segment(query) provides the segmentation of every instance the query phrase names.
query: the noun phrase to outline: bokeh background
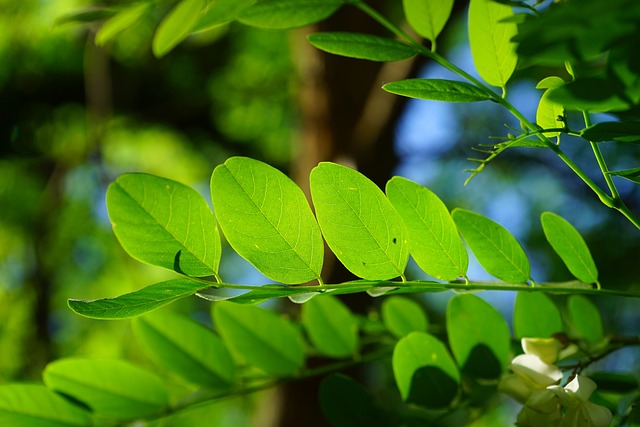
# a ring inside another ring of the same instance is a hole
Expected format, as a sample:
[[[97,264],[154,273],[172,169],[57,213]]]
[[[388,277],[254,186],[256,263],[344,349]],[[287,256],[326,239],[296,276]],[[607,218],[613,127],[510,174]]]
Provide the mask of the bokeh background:
[[[516,123],[493,103],[459,105],[402,99],[381,91],[382,83],[414,76],[452,78],[450,74],[423,60],[408,60],[384,65],[326,55],[309,46],[304,36],[318,30],[349,30],[384,35],[383,29],[358,11],[345,8],[329,20],[312,27],[289,31],[265,31],[234,24],[194,35],[161,60],[153,57],[150,47],[153,31],[172,2],[159,2],[159,8],[102,49],[93,43],[97,25],[56,24],[56,19],[90,4],[81,0],[0,0],[0,350],[0,382],[39,381],[45,364],[61,356],[124,357],[155,369],[132,337],[128,321],[103,322],[77,317],[65,306],[68,298],[100,298],[129,292],[172,276],[168,273],[133,261],[119,246],[111,230],[104,199],[107,185],[121,173],[137,171],[160,175],[193,186],[209,199],[208,183],[213,168],[230,156],[241,155],[260,159],[288,173],[307,191],[309,170],[320,161],[335,161],[355,167],[382,187],[392,175],[403,175],[430,188],[451,208],[462,207],[480,212],[503,224],[519,239],[531,257],[535,280],[569,281],[572,277],[544,240],[538,216],[545,211],[553,211],[573,222],[588,242],[600,271],[601,282],[606,288],[638,289],[638,231],[615,212],[607,210],[559,160],[545,151],[524,148],[505,152],[465,187],[466,171],[477,166],[466,158],[484,156],[471,148],[493,141],[488,136],[504,136]],[[294,408],[306,409],[307,425],[314,425],[313,411],[298,401],[316,399],[295,389],[222,402],[208,409],[215,425],[294,425],[301,415]],[[466,39],[466,2],[456,2],[454,15],[441,37],[439,48],[452,61],[475,74]],[[534,83],[550,73],[566,76],[564,69],[518,69],[509,88],[509,100],[533,119],[540,94]],[[609,332],[636,334],[640,318],[637,302],[603,297],[598,300]],[[268,282],[226,245],[223,249],[222,278],[231,283],[259,284]],[[598,183],[602,181],[588,144],[563,137],[562,146]],[[603,149],[611,170],[637,167],[639,149],[605,144]],[[208,303],[194,298],[170,306],[209,325]],[[433,321],[441,320],[448,293],[419,297]],[[638,372],[638,357],[630,350],[604,361],[614,368]],[[639,186],[619,180],[619,189],[633,210],[640,212]],[[510,319],[514,294],[482,293]],[[324,274],[328,283],[352,279],[342,267],[328,259]],[[363,295],[348,301],[353,310],[368,314],[380,302]],[[400,23],[402,16],[401,2],[373,2]],[[370,385],[381,389],[388,377],[370,369]],[[474,262],[469,277],[490,279]],[[412,278],[426,277],[416,267],[409,267]],[[581,129],[580,116],[569,116],[570,123]],[[279,309],[296,311],[281,301]]]

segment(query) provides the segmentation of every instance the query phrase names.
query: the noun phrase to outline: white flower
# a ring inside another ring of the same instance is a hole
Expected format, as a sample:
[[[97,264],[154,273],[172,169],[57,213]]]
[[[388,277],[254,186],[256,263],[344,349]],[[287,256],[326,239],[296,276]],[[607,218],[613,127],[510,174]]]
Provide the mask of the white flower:
[[[554,384],[547,389],[557,395],[562,403],[567,409],[565,414],[559,427],[608,427],[612,419],[612,414],[607,408],[593,403],[589,401],[590,396],[596,388],[596,384],[590,379],[584,376],[576,375],[574,379],[563,388]]]
[[[517,422],[518,427],[555,427],[559,426],[562,417],[559,399],[554,393],[546,389],[544,390],[536,390],[532,392],[525,405],[518,415]]]
[[[521,343],[524,353],[530,355],[536,355],[544,362],[548,364],[553,364],[558,358],[559,353],[563,347],[562,343],[558,340],[554,338],[522,338]]]
[[[525,403],[533,391],[538,390],[544,390],[549,386],[558,383],[562,377],[562,372],[556,366],[543,362],[537,355],[523,354],[513,359],[510,368],[513,373],[502,378],[498,386],[499,390],[513,397],[521,403]]]

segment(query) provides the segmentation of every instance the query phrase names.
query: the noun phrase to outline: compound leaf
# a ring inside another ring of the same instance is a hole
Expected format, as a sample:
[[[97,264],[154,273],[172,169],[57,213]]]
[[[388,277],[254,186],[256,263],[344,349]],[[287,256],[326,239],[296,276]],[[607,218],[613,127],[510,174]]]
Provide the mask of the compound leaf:
[[[239,21],[244,24],[257,27],[269,29],[288,29],[300,27],[312,24],[327,18],[337,11],[344,2],[341,0],[267,0],[258,3],[247,9],[240,15]]]
[[[448,102],[475,102],[489,100],[490,96],[481,89],[468,83],[449,80],[435,79],[421,79],[409,79],[388,83],[383,86],[384,90],[391,93],[412,98]]]
[[[319,49],[329,53],[348,57],[382,62],[395,61],[406,59],[416,55],[415,49],[404,43],[391,39],[365,34],[341,32],[325,32],[312,34],[307,37],[308,41],[314,46]]]
[[[313,346],[323,354],[333,357],[347,357],[355,354],[358,348],[358,324],[356,319],[346,306],[337,298],[330,295],[325,295],[311,299],[302,306],[301,319]]]
[[[444,27],[450,16],[452,11],[454,0],[403,0],[403,5],[406,18],[410,26],[421,36],[433,42],[434,42]]]

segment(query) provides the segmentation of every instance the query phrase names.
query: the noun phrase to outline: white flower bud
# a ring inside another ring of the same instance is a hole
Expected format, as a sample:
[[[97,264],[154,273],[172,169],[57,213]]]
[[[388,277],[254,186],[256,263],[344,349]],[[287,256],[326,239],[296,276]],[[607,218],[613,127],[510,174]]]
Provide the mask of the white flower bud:
[[[523,350],[525,354],[538,356],[542,361],[548,364],[554,363],[558,358],[559,353],[562,349],[563,346],[561,342],[554,338],[522,338],[521,343]]]

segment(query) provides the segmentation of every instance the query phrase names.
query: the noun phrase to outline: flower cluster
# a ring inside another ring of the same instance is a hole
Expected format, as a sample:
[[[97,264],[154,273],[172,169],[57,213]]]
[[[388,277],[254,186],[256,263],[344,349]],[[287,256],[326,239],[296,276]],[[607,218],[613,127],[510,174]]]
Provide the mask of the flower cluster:
[[[522,338],[523,354],[514,358],[510,366],[511,373],[502,378],[499,385],[499,390],[511,396],[524,405],[517,419],[517,426],[522,427],[608,427],[612,419],[612,414],[607,408],[590,402],[589,399],[596,387],[595,383],[587,377],[575,375],[565,387],[558,385],[563,377],[561,370],[554,364],[566,350],[556,338]]]

